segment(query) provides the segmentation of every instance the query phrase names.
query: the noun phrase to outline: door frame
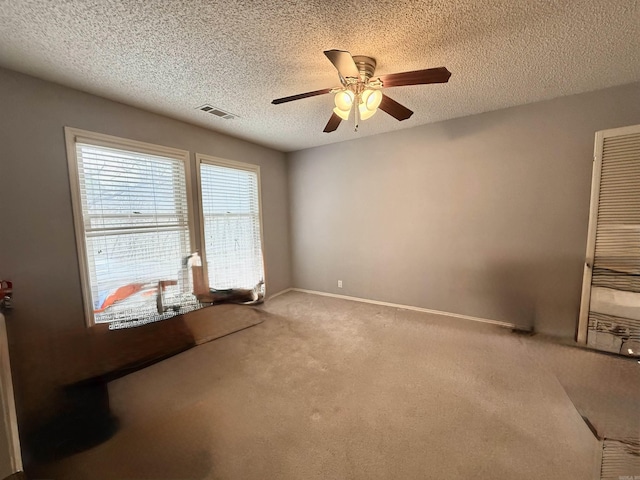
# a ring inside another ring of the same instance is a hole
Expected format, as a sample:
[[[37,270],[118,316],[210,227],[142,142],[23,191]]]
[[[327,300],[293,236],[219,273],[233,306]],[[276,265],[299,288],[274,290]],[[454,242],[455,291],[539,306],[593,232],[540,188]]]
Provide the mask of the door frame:
[[[592,272],[595,250],[595,245],[597,229],[597,222],[599,202],[599,194],[601,178],[601,174],[603,137],[603,130],[595,133],[595,140],[594,153],[592,167],[592,181],[590,201],[590,208],[586,251],[583,276],[579,318],[576,339],[577,343],[583,344],[587,344],[588,317],[590,302],[591,290]]]
[[[5,318],[0,311],[0,383],[1,389],[0,396],[3,430],[2,434],[6,436],[9,450],[10,467],[13,473],[19,472],[23,470],[18,430],[13,387],[11,373],[8,346],[8,342]]]

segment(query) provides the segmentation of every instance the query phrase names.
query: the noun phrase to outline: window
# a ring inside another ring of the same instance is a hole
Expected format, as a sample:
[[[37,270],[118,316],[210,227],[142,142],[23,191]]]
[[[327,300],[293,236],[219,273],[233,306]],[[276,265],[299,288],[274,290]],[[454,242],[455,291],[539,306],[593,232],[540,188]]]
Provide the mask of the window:
[[[185,261],[194,250],[192,240],[193,224],[190,220],[188,152],[155,146],[67,128],[66,133],[76,232],[81,268],[86,317],[89,323],[118,322],[145,322],[162,319],[199,306],[193,294]]]
[[[87,324],[108,323],[113,328],[132,326],[165,319],[203,306],[194,295],[194,276],[208,288],[219,290],[259,287],[264,292],[260,202],[260,172],[258,166],[204,156],[196,154],[200,217],[195,222],[193,215],[189,152],[68,128],[65,129],[76,235]],[[201,269],[198,257],[192,252],[198,252],[205,261]]]
[[[217,290],[233,288],[253,288],[263,283],[264,275],[261,234],[259,177],[259,167],[237,162],[232,162],[202,155],[197,155],[201,204],[202,243],[204,251],[206,277],[211,288]]]

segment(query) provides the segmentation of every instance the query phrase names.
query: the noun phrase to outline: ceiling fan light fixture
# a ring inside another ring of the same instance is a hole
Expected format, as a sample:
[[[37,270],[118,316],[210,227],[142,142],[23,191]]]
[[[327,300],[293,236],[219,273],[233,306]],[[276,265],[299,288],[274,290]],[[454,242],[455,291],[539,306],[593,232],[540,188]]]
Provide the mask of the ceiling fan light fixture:
[[[350,111],[354,101],[355,97],[353,92],[345,89],[346,90],[341,90],[337,92],[334,100],[336,106],[339,110],[346,111]]]
[[[369,89],[365,89],[362,95],[363,104],[365,105],[367,109],[375,111],[379,106],[382,100],[382,94],[380,90]]]
[[[354,102],[355,96],[353,92],[349,90],[341,90],[336,93],[334,101],[336,106],[333,111],[337,115],[344,120],[348,120]]]
[[[358,106],[359,108],[360,118],[363,120],[370,118],[375,114],[381,102],[382,98],[382,94],[379,90],[365,89],[361,95],[361,101]]]
[[[359,107],[359,115],[361,120],[366,120],[372,117],[377,111],[377,109],[375,110],[367,110],[365,105],[363,104],[362,103]]]
[[[351,110],[343,110],[337,108],[337,107],[333,109],[333,111],[334,113],[344,120],[348,120],[350,116]]]

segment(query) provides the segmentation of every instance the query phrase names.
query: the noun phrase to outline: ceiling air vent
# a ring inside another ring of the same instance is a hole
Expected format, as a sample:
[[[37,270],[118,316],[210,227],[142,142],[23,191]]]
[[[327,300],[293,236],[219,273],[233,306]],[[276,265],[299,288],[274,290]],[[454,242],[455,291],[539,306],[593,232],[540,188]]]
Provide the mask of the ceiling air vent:
[[[237,118],[237,115],[227,112],[208,104],[206,104],[195,108],[202,111],[215,116],[221,118],[229,120],[232,119]]]

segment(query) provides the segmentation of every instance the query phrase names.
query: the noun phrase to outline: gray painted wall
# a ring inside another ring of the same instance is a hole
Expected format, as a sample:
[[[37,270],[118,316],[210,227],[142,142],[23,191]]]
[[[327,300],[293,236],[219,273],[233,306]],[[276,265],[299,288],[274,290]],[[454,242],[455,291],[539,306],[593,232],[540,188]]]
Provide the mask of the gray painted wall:
[[[288,219],[287,174],[285,154],[198,127],[0,68],[0,205],[0,277],[14,281],[14,311],[7,320],[12,347],[12,358],[21,410],[35,414],[56,382],[57,361],[50,345],[57,337],[84,326],[82,300],[76,251],[63,127],[68,126],[192,151],[196,152],[261,165],[266,283],[271,294],[291,286]],[[44,369],[44,374],[36,375],[37,369]]]
[[[301,288],[342,294],[533,326],[537,331],[572,338],[577,324],[588,220],[594,133],[598,130],[640,123],[640,83],[487,113],[288,154],[294,286]],[[343,289],[337,289],[337,279],[343,280]]]

